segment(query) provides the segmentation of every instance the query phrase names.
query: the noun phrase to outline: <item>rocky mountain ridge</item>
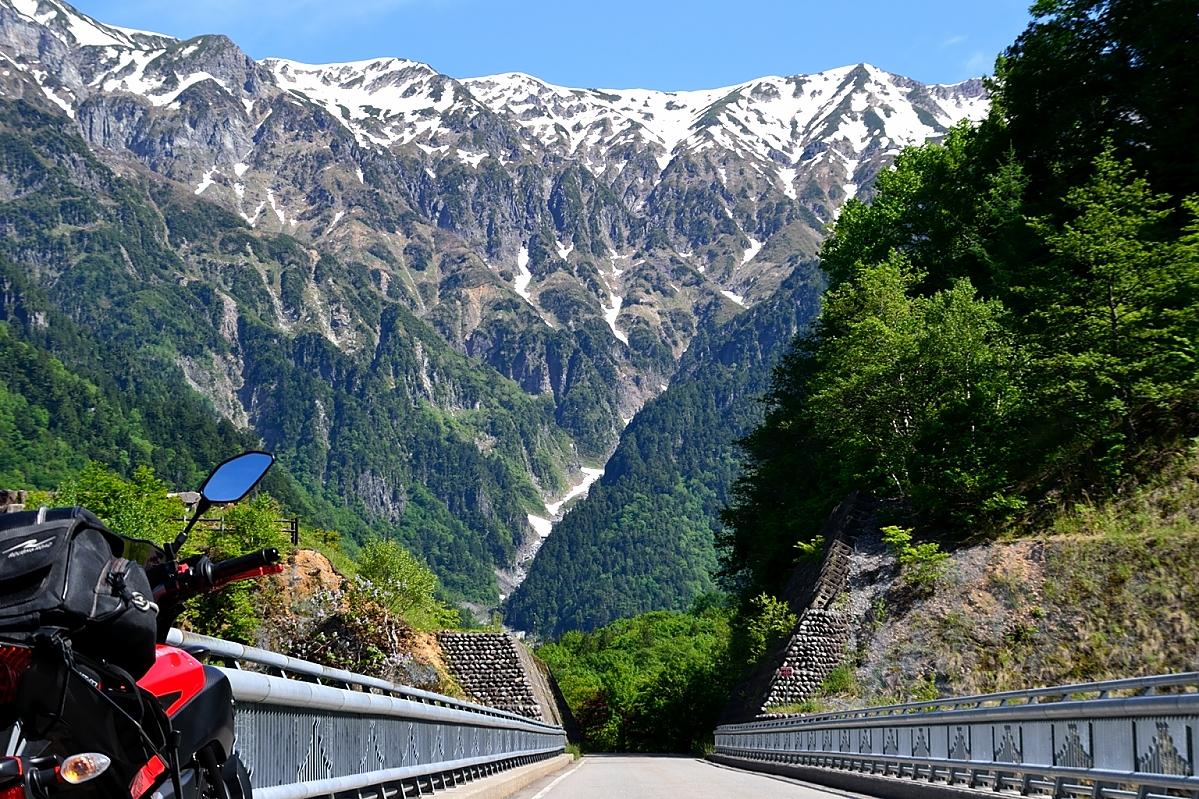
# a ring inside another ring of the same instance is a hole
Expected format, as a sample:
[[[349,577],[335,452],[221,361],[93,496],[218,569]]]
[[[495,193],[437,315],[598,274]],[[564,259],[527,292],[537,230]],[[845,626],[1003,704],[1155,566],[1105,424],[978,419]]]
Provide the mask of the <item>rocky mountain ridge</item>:
[[[565,88],[518,73],[457,80],[417,62],[393,58],[317,66],[279,59],[254,62],[224,36],[206,35],[186,41],[104,25],[56,0],[2,0],[0,18],[5,61],[34,80],[44,99],[76,119],[89,143],[105,151],[134,158],[152,170],[238,211],[250,226],[271,226],[337,247],[357,222],[378,234],[396,234],[365,208],[370,186],[395,195],[439,228],[456,232],[487,264],[503,273],[507,289],[539,306],[543,261],[556,272],[588,253],[602,260],[632,260],[651,253],[676,259],[737,298],[761,299],[779,282],[761,279],[773,260],[769,241],[797,221],[812,245],[845,198],[855,195],[901,147],[941,135],[952,124],[984,114],[987,100],[980,81],[929,87],[864,63],[806,76],[770,77],[718,89],[683,92]],[[532,194],[479,207],[491,171],[496,178]],[[598,231],[571,217],[575,192],[607,212]],[[469,181],[468,209],[446,201],[453,182]],[[530,168],[542,179],[540,188],[520,178]],[[772,207],[788,199],[796,208],[779,216]],[[691,207],[675,207],[680,191]],[[323,145],[332,159],[311,151]],[[418,308],[425,298],[407,297]]]

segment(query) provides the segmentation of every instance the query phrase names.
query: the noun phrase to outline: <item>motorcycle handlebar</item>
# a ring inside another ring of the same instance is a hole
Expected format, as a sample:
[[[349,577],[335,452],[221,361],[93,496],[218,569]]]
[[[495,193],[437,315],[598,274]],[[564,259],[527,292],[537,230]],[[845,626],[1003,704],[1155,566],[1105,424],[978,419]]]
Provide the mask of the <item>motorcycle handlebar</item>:
[[[155,585],[154,598],[161,606],[177,606],[196,595],[217,590],[235,581],[256,577],[281,571],[280,554],[277,549],[270,548],[215,563],[202,554],[180,564],[178,570],[171,574],[151,574],[151,582]]]
[[[239,580],[279,571],[276,567],[280,559],[280,554],[276,548],[267,548],[256,552],[237,557],[214,564],[212,570],[213,588],[218,588],[229,583]]]
[[[24,774],[23,764],[17,757],[9,756],[0,760],[0,784],[5,784],[8,780],[20,777]]]

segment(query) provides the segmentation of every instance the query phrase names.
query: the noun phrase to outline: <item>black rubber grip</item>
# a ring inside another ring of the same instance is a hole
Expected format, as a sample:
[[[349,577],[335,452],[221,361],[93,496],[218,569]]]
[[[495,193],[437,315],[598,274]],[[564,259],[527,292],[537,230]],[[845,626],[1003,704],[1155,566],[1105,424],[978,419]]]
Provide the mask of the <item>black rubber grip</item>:
[[[213,580],[217,585],[241,573],[269,566],[280,560],[280,552],[274,548],[269,548],[216,563],[213,568]]]

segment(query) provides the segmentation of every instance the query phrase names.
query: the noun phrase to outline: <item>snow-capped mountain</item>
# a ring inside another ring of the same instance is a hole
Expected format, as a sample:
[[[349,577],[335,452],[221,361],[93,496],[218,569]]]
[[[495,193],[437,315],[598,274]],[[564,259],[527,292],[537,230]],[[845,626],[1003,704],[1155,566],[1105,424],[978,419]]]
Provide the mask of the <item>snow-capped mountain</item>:
[[[556,86],[519,72],[455,81],[418,62],[390,59],[315,66],[279,59],[263,61],[282,89],[323,106],[364,144],[391,147],[412,143],[431,156],[451,154],[474,167],[490,154],[507,164],[545,151],[581,164],[596,176],[616,180],[638,155],[652,154],[660,174],[676,157],[714,151],[720,160],[747,159],[787,197],[797,201],[802,178],[820,172],[843,173],[842,194],[849,198],[876,173],[879,164],[906,146],[936,137],[961,119],[978,120],[988,107],[979,80],[950,86],[926,86],[866,64],[835,69],[813,75],[764,78],[733,86],[689,92],[583,89]],[[459,111],[496,113],[525,132],[540,148],[525,142],[500,153],[463,147],[458,131],[445,117]],[[728,169],[721,169],[721,184],[728,184]]]
[[[424,64],[397,58],[312,66],[282,59],[252,60],[225,36],[208,35],[186,40],[102,24],[58,0],[0,0],[0,103],[21,99],[49,114],[69,116],[88,146],[116,172],[194,202],[198,217],[220,212],[245,231],[245,245],[197,265],[193,281],[260,267],[252,242],[284,234],[297,250],[295,282],[263,274],[261,309],[282,336],[316,331],[343,351],[370,354],[387,336],[377,308],[394,304],[429,326],[456,349],[497,369],[530,394],[546,398],[585,460],[602,461],[627,419],[669,381],[679,357],[697,334],[771,295],[800,262],[812,259],[828,225],[848,198],[862,195],[900,149],[942,135],[957,121],[981,118],[988,104],[981,80],[931,87],[862,63],[810,75],[759,78],[734,86],[687,92],[559,87],[519,73],[456,80]],[[218,363],[188,362],[188,378],[234,421],[253,423],[255,413],[232,388],[245,380],[236,352]],[[431,378],[414,386],[432,402],[454,405]],[[230,298],[225,306],[232,320],[248,312]],[[327,254],[346,268],[321,267]]]
[[[630,146],[654,153],[659,169],[664,170],[676,156],[721,149],[771,166],[782,193],[795,200],[798,169],[821,155],[808,151],[815,142],[839,143],[838,154],[857,163],[873,144],[892,154],[905,145],[927,140],[962,118],[978,119],[986,110],[985,98],[971,86],[928,88],[868,65],[858,65],[806,76],[764,78],[729,87],[685,92],[634,90],[582,90],[553,86],[521,73],[463,80],[473,95],[489,107],[506,113],[548,148],[570,154],[598,174],[626,165],[620,156]]]
[[[242,106],[227,127],[251,135],[263,120],[253,112],[256,100],[286,97],[323,109],[365,149],[395,150],[413,146],[430,162],[449,156],[475,168],[490,155],[506,166],[551,158],[582,165],[594,176],[634,190],[628,200],[641,202],[675,159],[701,157],[715,166],[721,187],[735,186],[729,167],[747,167],[786,198],[808,206],[825,222],[840,201],[868,183],[880,164],[904,146],[938,136],[960,119],[978,119],[988,104],[979,80],[946,86],[927,86],[864,64],[803,76],[763,78],[728,87],[688,92],[582,89],[555,86],[519,72],[457,81],[421,63],[394,58],[315,66],[274,58],[255,64],[223,36],[205,36],[184,42],[166,36],[105,25],[56,0],[0,0],[3,58],[35,79],[45,98],[72,116],[96,97],[134,96],[165,116],[184,111],[188,89],[215,92]],[[223,149],[212,151],[217,169],[198,172],[195,187],[215,179],[221,161],[249,164],[246,142],[231,134]],[[655,163],[646,180],[632,179],[625,171],[646,172],[646,155]],[[507,135],[489,135],[487,116],[494,116]],[[812,198],[808,182],[815,178],[826,197]],[[117,145],[101,134],[98,144]]]

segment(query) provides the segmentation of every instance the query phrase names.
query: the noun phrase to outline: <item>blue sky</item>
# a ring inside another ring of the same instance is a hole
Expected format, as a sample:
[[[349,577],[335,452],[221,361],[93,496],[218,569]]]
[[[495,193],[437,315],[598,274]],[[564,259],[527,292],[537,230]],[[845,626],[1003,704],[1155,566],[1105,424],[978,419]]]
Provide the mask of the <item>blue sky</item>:
[[[567,86],[677,90],[723,86],[761,76],[806,73],[863,61],[926,82],[952,82],[989,72],[995,57],[1027,24],[1029,0],[700,0],[603,0],[591,2],[540,0],[205,0],[167,3],[162,0],[77,0],[76,7],[101,21],[167,33],[183,38],[214,32],[227,34],[253,57],[278,56],[317,63],[392,55],[426,62],[454,78],[519,70]]]

